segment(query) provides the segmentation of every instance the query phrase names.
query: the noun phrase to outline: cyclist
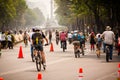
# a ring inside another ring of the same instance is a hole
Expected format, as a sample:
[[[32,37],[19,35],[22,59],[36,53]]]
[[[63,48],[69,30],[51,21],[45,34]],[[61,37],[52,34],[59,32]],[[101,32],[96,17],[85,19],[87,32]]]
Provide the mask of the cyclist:
[[[75,30],[72,37],[74,48],[74,52],[77,52],[80,48],[80,41],[81,37],[78,31],[79,30]]]
[[[66,43],[67,37],[67,35],[63,30],[60,34],[61,47],[62,49],[62,43],[65,42],[65,49],[67,49],[67,41]]]
[[[106,45],[108,45],[110,49],[110,60],[112,60],[113,49],[114,39],[115,41],[115,36],[113,31],[111,31],[111,27],[110,26],[106,26],[106,31],[103,32],[101,36],[102,37],[104,38],[103,42],[104,40],[104,45],[105,47],[103,48],[106,48]],[[106,49],[104,49],[104,50],[105,50]]]
[[[25,47],[29,44],[28,43],[29,36],[27,32],[28,31],[25,31],[23,36]]]
[[[32,36],[32,42],[35,49],[34,50],[34,54],[36,58],[37,54],[37,50],[40,51],[42,58],[43,66],[46,66],[46,61],[45,54],[43,48],[43,42],[45,38],[47,44],[48,46],[48,41],[46,37],[45,36],[41,30],[41,33],[39,29],[36,29],[34,34]]]

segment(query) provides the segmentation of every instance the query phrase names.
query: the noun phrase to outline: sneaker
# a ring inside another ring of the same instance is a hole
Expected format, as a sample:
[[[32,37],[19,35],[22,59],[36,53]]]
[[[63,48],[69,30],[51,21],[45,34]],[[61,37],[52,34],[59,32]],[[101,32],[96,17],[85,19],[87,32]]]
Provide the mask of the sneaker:
[[[32,58],[32,62],[35,62],[34,58]]]
[[[112,60],[112,58],[109,59]]]
[[[46,67],[46,63],[42,63],[44,64],[42,65]]]

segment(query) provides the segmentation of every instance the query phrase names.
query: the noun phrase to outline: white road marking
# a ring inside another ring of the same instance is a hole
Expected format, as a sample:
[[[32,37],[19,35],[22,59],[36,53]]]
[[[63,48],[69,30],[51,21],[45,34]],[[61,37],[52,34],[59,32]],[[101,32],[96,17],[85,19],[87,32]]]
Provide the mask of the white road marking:
[[[0,76],[7,75],[7,74],[11,74],[23,71],[31,69],[35,68],[34,67],[33,65],[32,67],[28,67],[20,69],[13,70],[1,73],[0,72]],[[63,61],[73,59],[71,58],[67,58],[65,59],[61,59],[53,61],[47,63],[47,65],[51,65],[56,63],[61,62]]]

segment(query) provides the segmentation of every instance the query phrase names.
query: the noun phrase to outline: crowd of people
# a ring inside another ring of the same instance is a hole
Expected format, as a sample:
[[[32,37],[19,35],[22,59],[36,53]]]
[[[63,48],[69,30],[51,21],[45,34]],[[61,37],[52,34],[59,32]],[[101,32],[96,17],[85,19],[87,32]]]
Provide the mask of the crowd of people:
[[[64,41],[65,45],[65,49],[67,49],[67,45],[73,44],[72,43],[75,41],[79,41],[79,48],[84,47],[85,50],[86,42],[89,42],[90,46],[90,50],[93,51],[97,51],[95,52],[100,54],[102,49],[101,48],[103,45],[103,52],[105,52],[106,45],[110,47],[110,60],[112,60],[113,53],[113,49],[114,45],[115,47],[118,51],[118,55],[120,55],[120,32],[118,32],[117,36],[112,30],[110,26],[106,26],[106,30],[101,33],[94,33],[93,30],[90,34],[86,35],[81,31],[77,30],[72,31],[58,30],[55,31],[56,44],[58,45],[60,42],[60,46],[62,49],[62,44]],[[33,63],[34,61],[34,57],[35,57],[38,50],[40,51],[42,56],[43,64],[46,65],[45,53],[44,52],[43,46],[45,42],[43,41],[46,40],[46,44],[48,44],[52,43],[52,39],[53,35],[51,34],[53,34],[52,30],[49,30],[49,36],[47,40],[47,34],[45,31],[45,35],[43,31],[37,28],[32,28],[32,30],[28,32],[27,31],[21,32],[19,32],[20,35],[21,33],[22,34],[23,40],[26,45],[25,46],[29,45],[28,44],[28,40],[29,41],[31,48],[30,46],[31,50],[31,56]],[[2,32],[0,35],[0,51],[1,49],[2,48],[6,48],[13,49],[14,44],[16,40],[15,38],[15,34],[19,34],[17,33],[18,32],[13,32],[10,31],[6,32]],[[99,54],[98,56],[100,57]],[[68,40],[68,44],[67,43]],[[27,45],[26,43],[27,41]]]
[[[15,31],[14,32],[10,30],[7,31],[4,31],[0,32],[0,49],[5,49],[10,48],[8,49],[13,49],[15,43],[16,44],[18,42],[22,41],[23,39],[23,35],[21,31],[17,31],[19,32]]]
[[[106,45],[110,47],[110,60],[112,60],[113,51],[114,47],[117,51],[118,53],[118,57],[120,54],[120,31],[119,29],[117,33],[116,33],[113,31],[112,30],[110,26],[106,26],[105,32],[104,30],[103,33],[98,33],[100,32],[96,33],[92,31],[90,34],[86,35],[84,35],[83,32],[77,30],[71,31],[60,31],[56,30],[55,35],[56,33],[56,41],[58,41],[59,38],[61,45],[63,41],[64,43],[65,41],[66,48],[67,50],[67,41],[68,41],[70,45],[74,40],[76,40],[80,42],[80,48],[83,43],[84,45],[84,50],[85,48],[85,42],[89,42],[90,44],[90,50],[92,51],[96,51],[96,54],[99,54],[99,55],[96,56],[100,57],[100,54],[101,52],[103,48],[103,52],[105,53]],[[59,44],[57,42],[55,43]],[[62,45],[61,46],[62,48]]]

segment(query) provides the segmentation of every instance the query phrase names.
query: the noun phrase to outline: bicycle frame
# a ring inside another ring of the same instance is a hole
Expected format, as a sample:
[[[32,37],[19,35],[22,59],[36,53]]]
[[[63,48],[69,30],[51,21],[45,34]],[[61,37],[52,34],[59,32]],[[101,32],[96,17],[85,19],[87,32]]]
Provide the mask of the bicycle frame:
[[[36,61],[36,65],[37,71],[41,71],[42,58],[39,50],[37,52]]]

